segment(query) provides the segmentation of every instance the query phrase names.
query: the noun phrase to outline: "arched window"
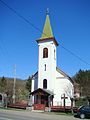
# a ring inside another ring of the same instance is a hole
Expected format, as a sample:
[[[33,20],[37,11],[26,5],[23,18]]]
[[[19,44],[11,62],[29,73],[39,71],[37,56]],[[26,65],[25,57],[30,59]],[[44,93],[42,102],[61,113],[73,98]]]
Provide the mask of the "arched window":
[[[45,78],[43,81],[43,89],[47,89],[47,80]]]
[[[48,58],[48,50],[49,49],[45,48],[43,50],[43,58]]]

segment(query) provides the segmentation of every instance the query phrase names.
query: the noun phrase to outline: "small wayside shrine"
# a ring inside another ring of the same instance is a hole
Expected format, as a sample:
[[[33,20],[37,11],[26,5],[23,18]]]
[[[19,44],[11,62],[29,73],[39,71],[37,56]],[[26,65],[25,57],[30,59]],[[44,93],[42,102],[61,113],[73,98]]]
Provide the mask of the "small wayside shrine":
[[[43,110],[48,107],[50,107],[49,108],[54,106],[59,107],[57,106],[65,107],[69,107],[73,106],[73,102],[72,100],[74,96],[74,83],[73,81],[67,74],[57,67],[57,60],[56,49],[58,45],[58,43],[54,36],[52,32],[52,30],[49,17],[49,13],[47,11],[46,18],[43,31],[40,39],[37,40],[38,46],[38,52],[39,50],[38,59],[38,71],[33,75],[32,80],[32,84],[30,96],[31,105],[33,106],[33,109],[38,110]]]
[[[6,107],[7,105],[7,95],[4,93],[0,93],[0,107]]]

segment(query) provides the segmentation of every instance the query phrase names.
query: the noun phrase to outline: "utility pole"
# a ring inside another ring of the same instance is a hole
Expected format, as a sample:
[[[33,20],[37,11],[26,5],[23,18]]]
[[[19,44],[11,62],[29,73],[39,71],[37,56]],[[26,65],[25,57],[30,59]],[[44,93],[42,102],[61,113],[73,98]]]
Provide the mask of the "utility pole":
[[[13,104],[15,104],[16,92],[16,65],[14,65],[14,76],[13,89]]]

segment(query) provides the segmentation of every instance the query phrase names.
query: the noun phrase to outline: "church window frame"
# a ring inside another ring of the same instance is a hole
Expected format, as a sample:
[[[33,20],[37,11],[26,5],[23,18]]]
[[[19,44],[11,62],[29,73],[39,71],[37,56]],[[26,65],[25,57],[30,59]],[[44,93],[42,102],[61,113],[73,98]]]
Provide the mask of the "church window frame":
[[[48,58],[48,48],[45,47],[43,50],[43,58]]]
[[[56,50],[54,48],[54,60],[56,60]]]
[[[43,89],[47,89],[47,79],[44,79],[43,82]]]
[[[44,71],[46,71],[46,63],[44,66]]]

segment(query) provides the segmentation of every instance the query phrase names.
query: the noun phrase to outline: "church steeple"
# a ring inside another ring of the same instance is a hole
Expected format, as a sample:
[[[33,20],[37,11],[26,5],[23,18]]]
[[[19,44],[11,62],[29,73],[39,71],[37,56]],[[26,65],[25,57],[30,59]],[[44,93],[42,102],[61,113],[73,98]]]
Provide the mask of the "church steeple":
[[[46,14],[46,18],[44,26],[43,32],[40,39],[42,39],[54,37],[53,35],[51,26],[49,16],[49,10],[47,8]]]
[[[56,48],[58,44],[56,40],[53,35],[50,23],[49,14],[47,10],[46,17],[46,18],[44,26],[43,32],[40,39],[37,40],[39,52],[38,67],[38,88],[47,89],[52,91],[54,90],[54,86],[56,77],[56,59],[57,61],[56,56]]]
[[[58,43],[55,38],[52,32],[52,30],[50,22],[49,14],[49,10],[47,8],[46,14],[46,18],[43,30],[41,37],[41,39],[40,37],[37,41],[36,39],[37,43],[43,42],[41,41],[45,42],[46,40],[48,43],[48,40],[51,41],[49,40],[53,41],[56,46],[58,46]]]

